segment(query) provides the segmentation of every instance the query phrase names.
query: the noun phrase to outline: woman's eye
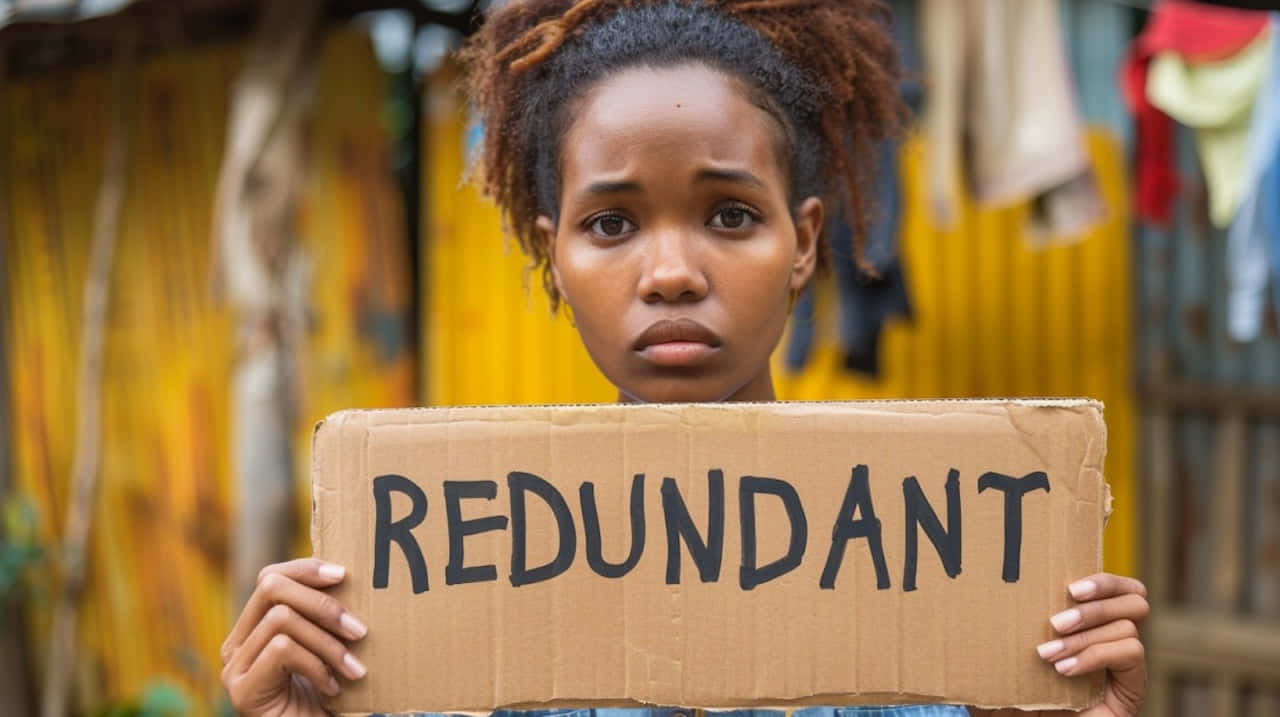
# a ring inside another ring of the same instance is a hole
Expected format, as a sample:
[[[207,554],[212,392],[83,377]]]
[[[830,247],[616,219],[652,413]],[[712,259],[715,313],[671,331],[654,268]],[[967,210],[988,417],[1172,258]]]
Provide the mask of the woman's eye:
[[[748,209],[730,206],[719,210],[712,218],[710,223],[712,227],[722,229],[740,229],[757,219]]]
[[[590,229],[598,235],[611,238],[620,236],[635,229],[634,224],[625,218],[619,215],[603,215],[593,220],[590,225]]]

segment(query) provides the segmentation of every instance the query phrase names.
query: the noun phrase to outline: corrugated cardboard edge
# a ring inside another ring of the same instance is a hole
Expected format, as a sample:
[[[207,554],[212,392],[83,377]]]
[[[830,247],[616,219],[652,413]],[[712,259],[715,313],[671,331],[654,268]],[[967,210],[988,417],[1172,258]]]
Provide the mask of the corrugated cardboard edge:
[[[926,695],[886,692],[868,692],[853,694],[816,695],[790,702],[749,702],[736,706],[707,707],[696,705],[677,705],[680,710],[700,710],[710,713],[734,712],[748,710],[769,710],[784,713],[807,707],[842,707],[850,705],[865,707],[925,705],[948,705],[998,710],[1014,709],[1027,712],[1046,711],[1077,711],[1073,706],[1056,703],[1029,703],[1016,706],[960,703]],[[671,709],[672,705],[661,705],[630,701],[559,699],[545,702],[521,703],[501,706],[494,711],[531,711],[592,709],[597,708],[624,709]],[[375,713],[389,715],[421,715],[442,714],[461,717],[489,717],[493,711],[474,711],[452,710],[445,712],[424,708],[416,708],[402,711]],[[372,713],[368,711],[340,712],[329,712],[344,717],[367,717]],[[1101,694],[1097,702],[1078,711],[1087,710],[1101,702]]]
[[[310,527],[310,534],[313,555],[320,555],[325,553],[327,526],[320,524],[321,506],[328,508],[324,513],[336,514],[338,495],[334,488],[321,482],[328,473],[322,469],[322,461],[326,458],[321,451],[317,450],[322,434],[331,431],[340,431],[343,424],[352,419],[365,420],[364,415],[369,411],[362,409],[347,409],[330,414],[316,423],[312,431],[311,465],[312,513]]]
[[[1032,407],[1060,407],[1065,408],[1094,407],[1101,415],[1104,405],[1097,399],[1086,397],[1058,397],[897,398],[812,400],[793,401],[781,400],[774,401],[653,403],[640,404],[611,402],[589,403],[523,404],[482,404],[455,406],[428,406],[346,409],[333,412],[316,423],[316,432],[327,422],[345,418],[348,414],[443,413],[481,411],[496,409],[524,410],[546,408],[620,408],[625,409],[632,406],[644,406],[671,409],[694,408],[701,410],[735,410],[740,407],[819,406],[835,404],[872,407],[880,405],[894,406],[935,404],[943,407],[961,404],[990,405],[1012,405]]]
[[[719,407],[729,410],[739,406],[821,406],[825,404],[859,405],[873,411],[877,406],[922,405],[935,404],[944,409],[955,404],[968,404],[1081,409],[1091,412],[1103,438],[1101,451],[1090,461],[1083,462],[1080,469],[1096,473],[1099,477],[1103,527],[1112,513],[1113,496],[1104,474],[1107,430],[1103,402],[1090,398],[1047,397],[1043,398],[971,398],[745,402],[733,404],[683,403],[652,404],[648,406],[680,410],[687,407],[714,410]],[[606,403],[554,404],[463,406],[440,406],[370,409],[348,409],[335,412],[316,423],[312,436],[312,506],[311,537],[314,554],[324,553],[326,526],[319,524],[320,506],[338,502],[337,490],[321,483],[323,455],[315,449],[323,432],[339,431],[348,420],[357,419],[368,424],[368,414],[418,413],[445,414],[448,421],[454,414],[497,408],[524,409],[575,407],[588,408],[625,407],[626,404]],[[771,709],[785,711],[806,706],[839,706],[856,703],[869,706],[868,700],[878,700],[885,705],[926,704],[962,704],[936,696],[901,693],[868,693],[813,695],[779,704],[775,702],[709,708],[696,705],[679,705],[684,708],[720,712],[748,709]],[[631,708],[641,709],[663,707],[630,700],[611,701],[558,699],[548,702],[505,705],[495,709],[510,710],[566,709],[596,707]],[[1027,711],[1074,709],[1072,705],[1057,703],[1016,705],[1016,709]],[[1101,703],[1105,692],[1105,679],[1099,679],[1095,699],[1089,707]],[[489,715],[490,711],[454,711],[447,714],[467,717]],[[434,712],[427,709],[412,709],[388,714],[409,715]],[[352,717],[371,714],[365,711],[339,713],[327,708],[328,713]],[[1009,705],[967,704],[982,709],[1008,709]],[[1097,565],[1102,566],[1102,540],[1098,544]]]
[[[1099,505],[1102,510],[1095,563],[1099,571],[1103,570],[1104,531],[1113,509],[1114,498],[1105,474],[1105,466],[1108,450],[1108,429],[1105,419],[1105,406],[1101,401],[1089,399],[1080,403],[1081,406],[1092,410],[1092,418],[1101,436],[1101,445],[1091,461],[1087,460],[1090,456],[1092,444],[1086,450],[1086,461],[1081,464],[1081,472],[1090,471],[1096,476],[1099,487]],[[1096,685],[1091,708],[1101,703],[1105,696],[1107,677],[1105,671],[1088,676],[1082,676],[1077,679],[1093,679]],[[1025,710],[1065,709],[1061,706],[1050,705],[1048,706],[1019,706]],[[984,704],[978,707],[991,708]]]
[[[1100,535],[1097,544],[1095,563],[1099,572],[1103,569],[1103,553],[1104,541],[1101,535],[1112,513],[1113,495],[1105,476],[1105,466],[1108,444],[1108,428],[1105,421],[1105,407],[1102,401],[1086,398],[1072,399],[1034,399],[1024,402],[1013,399],[999,400],[1007,405],[1049,406],[1075,409],[1076,413],[1083,413],[1090,419],[1101,438],[1100,445],[1095,448],[1093,441],[1088,444],[1079,470],[1080,474],[1088,473],[1094,475],[1098,484],[1096,502],[1102,511],[1098,527]],[[1089,705],[1083,708],[1062,704],[1018,704],[1017,709],[1025,711],[1046,710],[1072,710],[1089,709],[1101,703],[1105,695],[1106,676],[1104,672],[1072,678],[1080,680],[1091,679],[1095,684],[1093,699]],[[983,709],[1005,709],[1009,706],[984,704],[971,705]],[[1071,579],[1081,578],[1086,576],[1075,576]]]
[[[321,434],[331,422],[335,421],[342,414],[336,412],[316,422],[312,432],[311,451],[311,472],[312,510],[310,525],[310,537],[313,555],[325,554],[325,539],[320,524],[320,505],[331,495],[332,491],[328,486],[323,485],[321,481],[326,474],[321,468],[321,453],[318,449]]]

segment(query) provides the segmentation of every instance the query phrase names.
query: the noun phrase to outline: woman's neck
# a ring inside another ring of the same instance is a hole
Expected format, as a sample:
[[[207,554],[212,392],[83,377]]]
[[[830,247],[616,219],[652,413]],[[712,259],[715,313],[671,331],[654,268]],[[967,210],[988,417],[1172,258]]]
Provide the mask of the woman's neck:
[[[777,400],[772,380],[771,369],[767,368],[763,372],[728,396],[721,399],[696,402],[765,402]],[[642,403],[643,401],[619,389],[618,403]]]

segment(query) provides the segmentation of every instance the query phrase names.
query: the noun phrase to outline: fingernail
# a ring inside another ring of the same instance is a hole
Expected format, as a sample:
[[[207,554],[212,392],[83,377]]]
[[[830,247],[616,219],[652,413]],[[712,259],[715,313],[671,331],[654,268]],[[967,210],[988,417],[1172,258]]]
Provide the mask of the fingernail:
[[[345,575],[345,570],[344,566],[330,563],[324,563],[318,568],[318,572],[321,577],[331,580],[341,580]]]
[[[1036,648],[1039,655],[1042,659],[1048,660],[1061,652],[1064,648],[1064,642],[1061,640],[1053,640],[1040,645]]]
[[[1050,622],[1057,631],[1062,632],[1072,628],[1080,622],[1082,617],[1079,609],[1075,608],[1071,608],[1055,615],[1050,618]]]
[[[331,675],[326,686],[326,694],[329,696],[337,696],[340,691],[340,686],[336,679]]]
[[[1075,582],[1069,585],[1068,589],[1073,598],[1080,600],[1086,599],[1093,596],[1097,590],[1097,584],[1092,580],[1086,579]]]
[[[350,639],[359,639],[363,637],[367,634],[367,627],[355,617],[349,613],[344,612],[340,618],[340,622],[341,626]]]
[[[1055,668],[1059,673],[1064,675],[1069,674],[1071,670],[1075,667],[1078,661],[1076,657],[1069,657],[1055,663]]]
[[[358,679],[364,676],[367,671],[366,667],[356,658],[349,652],[343,657],[344,665],[352,679]]]

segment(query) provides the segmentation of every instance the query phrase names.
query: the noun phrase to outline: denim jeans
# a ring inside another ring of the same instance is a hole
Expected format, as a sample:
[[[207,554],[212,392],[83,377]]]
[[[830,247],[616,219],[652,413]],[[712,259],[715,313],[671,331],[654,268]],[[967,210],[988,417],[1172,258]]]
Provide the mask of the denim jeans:
[[[813,707],[798,708],[790,713],[790,717],[968,717],[968,712],[964,707],[951,705],[901,705],[889,706]],[[518,711],[501,710],[494,712],[492,717],[694,717],[695,710],[669,708],[602,708],[598,709]],[[787,717],[787,713],[782,710],[743,710],[705,711],[706,717]],[[444,717],[443,715],[423,714],[418,717]]]

